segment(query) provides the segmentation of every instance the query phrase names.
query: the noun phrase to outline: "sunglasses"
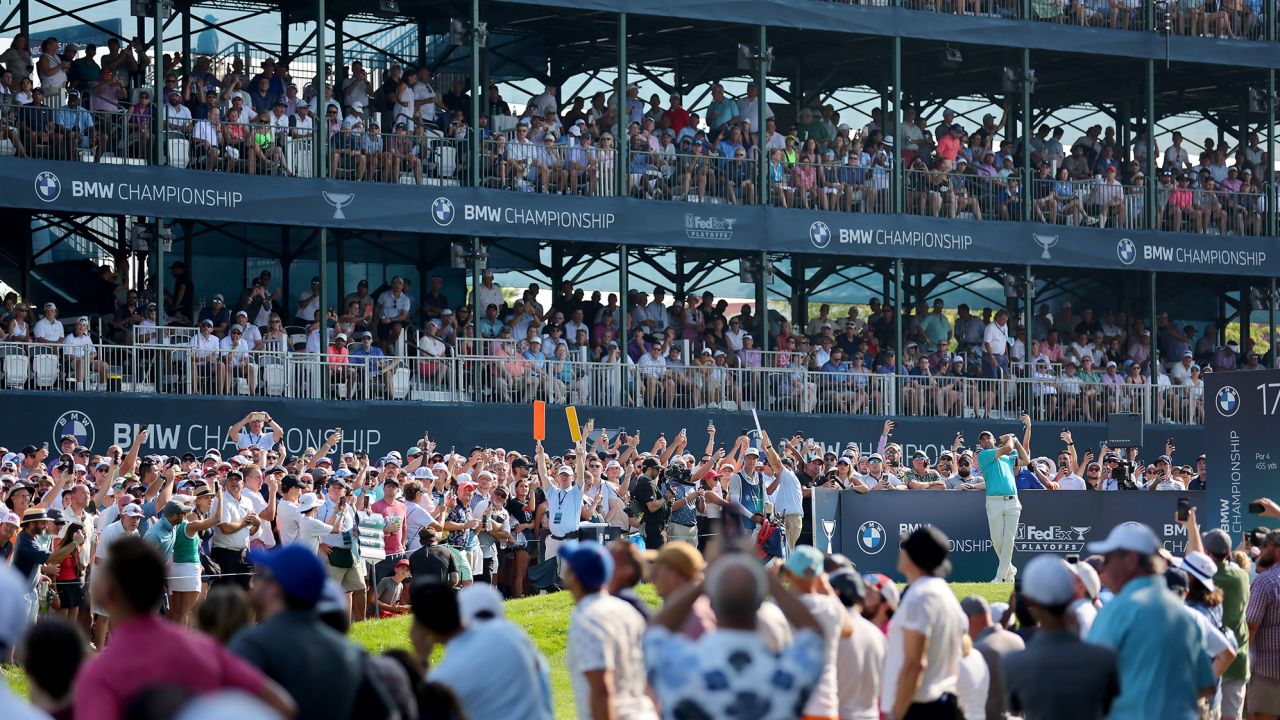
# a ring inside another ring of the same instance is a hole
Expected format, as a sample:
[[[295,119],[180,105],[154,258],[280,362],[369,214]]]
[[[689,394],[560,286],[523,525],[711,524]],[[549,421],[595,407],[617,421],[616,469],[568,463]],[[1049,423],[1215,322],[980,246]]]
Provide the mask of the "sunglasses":
[[[874,460],[868,460],[869,464],[882,464],[881,460],[872,459]]]

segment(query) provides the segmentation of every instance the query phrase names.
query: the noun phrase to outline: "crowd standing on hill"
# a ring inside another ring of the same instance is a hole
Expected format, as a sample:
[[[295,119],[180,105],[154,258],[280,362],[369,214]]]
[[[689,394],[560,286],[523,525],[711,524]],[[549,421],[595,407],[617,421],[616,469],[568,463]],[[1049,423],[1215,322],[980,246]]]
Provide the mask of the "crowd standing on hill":
[[[278,451],[285,430],[265,412],[252,412],[230,428],[225,447],[179,457],[142,454],[148,433],[98,455],[68,434],[53,454],[34,445],[0,455],[0,659],[16,659],[27,676],[31,705],[0,687],[0,718],[183,717],[549,718],[555,716],[550,665],[523,629],[505,618],[503,599],[545,590],[569,592],[575,605],[567,624],[567,668],[577,715],[583,718],[1130,718],[1268,718],[1280,713],[1280,531],[1255,530],[1239,545],[1219,529],[1201,533],[1193,509],[1183,521],[1189,539],[1185,557],[1172,558],[1145,525],[1121,524],[1084,559],[1041,556],[996,578],[1010,583],[1008,602],[956,598],[948,584],[950,542],[941,528],[923,527],[900,539],[897,578],[862,573],[846,558],[816,550],[806,499],[820,486],[860,491],[986,490],[994,541],[1005,525],[1004,484],[1034,483],[1041,489],[1126,482],[1152,490],[1185,488],[1199,476],[1161,456],[1143,477],[1132,457],[1077,458],[1069,433],[1056,460],[1032,456],[1029,417],[1021,438],[983,433],[975,452],[958,445],[935,460],[919,452],[904,469],[888,422],[876,453],[864,458],[854,445],[837,456],[798,436],[776,444],[766,432],[742,434],[728,451],[717,443],[713,426],[701,457],[686,452],[688,431],[641,450],[639,436],[608,436],[586,423],[580,441],[557,455],[537,443],[531,454],[486,447],[441,453],[427,436],[405,453],[336,455],[341,435],[296,458]],[[371,656],[345,636],[352,621],[410,615],[408,650]],[[650,582],[662,604],[651,608],[634,588]],[[1263,498],[1264,515],[1280,519],[1280,506]]]

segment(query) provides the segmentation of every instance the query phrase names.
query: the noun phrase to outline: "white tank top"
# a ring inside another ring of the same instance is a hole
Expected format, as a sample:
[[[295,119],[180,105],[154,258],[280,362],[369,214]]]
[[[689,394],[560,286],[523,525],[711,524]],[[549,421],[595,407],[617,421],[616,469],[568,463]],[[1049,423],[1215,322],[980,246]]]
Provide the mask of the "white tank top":
[[[66,85],[67,79],[66,73],[62,70],[59,58],[46,52],[42,57],[52,60],[53,66],[57,69],[56,73],[46,76],[42,74],[41,79],[41,87],[47,91],[52,90],[60,90]]]

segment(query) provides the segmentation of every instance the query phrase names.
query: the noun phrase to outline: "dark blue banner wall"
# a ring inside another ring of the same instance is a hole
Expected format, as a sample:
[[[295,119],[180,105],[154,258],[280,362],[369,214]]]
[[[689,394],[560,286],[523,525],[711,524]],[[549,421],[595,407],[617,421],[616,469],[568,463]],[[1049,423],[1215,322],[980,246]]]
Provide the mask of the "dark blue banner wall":
[[[992,548],[985,510],[985,495],[980,492],[879,492],[862,495],[849,491],[829,491],[818,502],[817,542],[825,543],[824,530],[830,526],[830,511],[838,510],[831,548],[848,556],[862,572],[881,572],[897,578],[897,547],[900,537],[925,524],[943,529],[951,541],[952,580],[964,582],[989,582],[996,573],[997,559]],[[1204,507],[1205,492],[1067,492],[1025,491],[1019,494],[1023,507],[1015,545],[1014,564],[1020,566],[1036,554],[1087,555],[1085,544],[1103,539],[1114,526],[1127,522],[1140,522],[1152,527],[1168,551],[1179,556],[1185,552],[1186,532],[1175,520],[1177,497],[1187,497],[1196,508]],[[833,495],[839,495],[838,502],[830,502]]]
[[[1248,503],[1262,496],[1280,498],[1280,370],[1215,373],[1206,376],[1204,392],[1204,439],[1208,476],[1221,481],[1210,483],[1208,489],[1212,511],[1202,510],[1199,516],[1205,526],[1220,527],[1238,538],[1244,529],[1256,527],[1258,518],[1248,518]]]
[[[915,216],[820,212],[756,206],[694,204],[619,198],[578,198],[461,187],[429,187],[234,175],[173,168],[43,161],[9,157],[0,162],[0,206],[36,208],[40,211],[158,216],[167,218],[509,238],[820,254],[855,257],[909,258],[955,262],[1048,265],[1114,269],[1280,276],[1280,238],[1233,237],[1228,246],[1209,236],[1136,230],[1091,229],[1017,222],[979,222]]]
[[[53,447],[61,434],[70,432],[99,452],[112,443],[128,445],[141,427],[150,427],[150,440],[143,452],[170,453],[202,450],[225,443],[226,429],[252,410],[266,410],[286,429],[285,447],[290,454],[319,445],[334,427],[344,430],[343,451],[363,450],[378,457],[394,449],[404,452],[427,432],[440,448],[469,448],[477,444],[532,451],[532,409],[526,406],[464,404],[444,405],[404,402],[339,402],[269,399],[138,396],[95,394],[16,392],[3,394],[5,411],[0,419],[0,442],[12,448],[48,440]],[[698,454],[706,447],[708,421],[718,428],[717,444],[731,446],[738,433],[753,428],[751,414],[703,410],[668,410],[582,407],[578,412],[581,422],[594,417],[597,427],[640,433],[642,446],[649,447],[663,433],[671,440],[682,429],[688,429],[690,452]],[[855,442],[867,453],[873,452],[885,418],[865,416],[829,416],[770,413],[761,415],[761,424],[776,441],[798,432],[835,451]],[[962,432],[969,447],[975,445],[979,431],[1022,432],[1017,422],[938,418],[921,419],[899,418],[893,439],[903,445],[907,454],[921,448],[934,457],[952,445],[956,432]],[[1072,429],[1078,448],[1095,448],[1106,438],[1103,425],[1044,424],[1034,429],[1032,453],[1053,455],[1062,447],[1057,434],[1065,427]],[[1143,456],[1155,457],[1168,437],[1176,441],[1178,461],[1193,462],[1203,446],[1200,428],[1161,426],[1160,433],[1150,432]],[[571,445],[562,405],[548,408],[546,447],[558,450]]]

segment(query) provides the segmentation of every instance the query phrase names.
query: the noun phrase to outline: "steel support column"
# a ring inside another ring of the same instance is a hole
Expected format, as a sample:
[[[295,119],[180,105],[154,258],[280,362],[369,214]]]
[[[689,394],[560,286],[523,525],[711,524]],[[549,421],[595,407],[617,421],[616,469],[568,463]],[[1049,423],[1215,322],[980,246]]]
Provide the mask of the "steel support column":
[[[768,312],[767,308],[768,296],[768,287],[765,270],[765,265],[768,261],[767,254],[762,251],[759,258],[761,265],[760,277],[756,285],[756,317],[759,324],[759,331],[754,333],[759,339],[757,346],[762,352],[769,351]],[[749,332],[753,331],[749,328],[743,328]]]
[[[1144,204],[1147,226],[1153,229],[1157,228],[1157,197],[1156,193],[1158,186],[1155,173],[1156,163],[1155,139],[1156,127],[1155,92],[1155,72],[1153,59],[1148,59],[1145,64],[1145,76],[1144,91],[1145,96],[1146,148],[1149,168],[1140,168],[1146,175]]]
[[[345,270],[345,246],[346,232],[335,229],[334,234],[336,274],[336,291],[335,296],[337,303],[335,307],[340,315],[346,310],[342,306],[342,300],[345,296],[346,283]],[[419,292],[421,293],[426,283],[420,277]]]
[[[21,288],[22,301],[30,306],[31,300],[31,276],[34,265],[34,253],[32,231],[32,215],[28,213],[18,213],[16,216],[22,219],[22,230],[19,240],[22,244],[22,265]]]
[[[316,73],[314,84],[317,96],[317,118],[316,125],[317,131],[312,134],[314,174],[315,178],[325,178],[328,174],[328,143],[327,132],[319,132],[326,116],[326,110],[324,98],[326,47],[325,33],[326,29],[325,0],[316,0],[315,61]]]
[[[1031,128],[1032,116],[1030,84],[1028,78],[1031,71],[1030,52],[1029,48],[1023,48],[1021,54],[1022,77],[1020,83],[1021,135],[1023,139],[1019,161],[1022,186],[1020,208],[1021,219],[1028,222],[1033,218],[1031,202],[1035,195],[1032,186],[1032,180],[1030,148],[1030,140],[1033,135]]]
[[[895,326],[895,343],[894,348],[900,362],[903,348],[903,330],[902,326],[903,296],[903,262],[900,258],[894,260],[894,271],[895,277],[894,284]]]
[[[163,40],[164,30],[163,3],[158,1],[154,3],[152,22],[153,26],[153,58],[154,76],[152,92],[154,106],[154,147],[155,161],[157,165],[164,165],[168,161],[165,156],[167,148],[164,113],[159,110],[167,104],[167,98],[163,96],[164,79],[163,56]],[[25,5],[28,0],[19,0]]]
[[[1024,265],[1024,298],[1023,319],[1026,339],[1024,343],[1025,352],[1030,353],[1030,342],[1034,318],[1034,282],[1032,266]],[[1027,361],[1033,358],[1027,357]]]
[[[1151,348],[1148,368],[1149,402],[1148,410],[1143,422],[1155,422],[1156,418],[1153,413],[1157,412],[1157,382],[1159,357],[1158,334],[1155,330],[1158,310],[1157,293],[1157,274],[1154,270],[1149,275],[1149,312],[1147,326],[1151,339]]]
[[[162,218],[157,217],[154,222],[152,245],[154,254],[156,258],[156,285],[155,289],[157,310],[156,321],[158,325],[167,325],[165,318],[165,283],[164,246],[161,238],[163,233],[164,225]],[[190,266],[186,272],[190,273]],[[158,343],[161,338],[157,338]]]
[[[191,19],[192,8],[189,4],[181,10],[182,52],[184,67],[178,68],[182,73],[181,77],[185,80],[191,77],[191,73],[194,69],[194,65],[191,57],[192,47],[191,36],[192,38]],[[200,97],[204,97],[201,92]]]
[[[765,147],[768,110],[767,97],[767,71],[765,53],[767,38],[767,27],[761,24],[758,28],[757,42],[758,46],[757,70],[758,104],[758,117],[752,121],[759,121],[756,126],[757,172],[756,192],[759,204],[767,205],[769,201],[769,190],[768,175],[769,163],[768,152]]]
[[[471,98],[470,123],[472,140],[470,149],[470,184],[477,188],[481,183],[482,175],[480,167],[482,143],[484,139],[480,133],[478,120],[481,114],[481,102],[482,92],[480,47],[478,29],[480,21],[480,0],[472,0],[471,5],[470,61],[471,71]],[[478,327],[478,319],[485,316],[482,314],[476,315]]]
[[[330,288],[327,278],[327,259],[328,231],[327,227],[319,227],[317,236],[319,247],[318,252],[319,302],[316,313],[316,318],[319,323],[319,329],[320,351],[322,355],[327,354],[328,340],[327,310],[330,306],[328,302]]]
[[[806,265],[804,256],[797,254],[792,256],[790,306],[790,316],[793,324],[800,323],[802,327],[808,323],[808,298],[809,290],[805,270]],[[764,327],[764,335],[768,335],[768,326],[767,323]]]
[[[334,16],[334,35],[335,57],[333,68],[334,76],[334,97],[340,104],[345,105],[344,100],[345,95],[344,86],[347,75],[345,67],[344,48],[344,19],[340,13]],[[345,110],[339,109],[339,117],[345,116]],[[324,111],[322,107],[320,117],[324,117]],[[322,87],[317,89],[322,93]],[[317,125],[321,124],[317,120]]]
[[[1267,121],[1266,140],[1267,156],[1270,162],[1274,164],[1276,145],[1275,139],[1276,115],[1276,71],[1270,68],[1267,72],[1267,96],[1266,101]],[[1276,202],[1269,200],[1266,204],[1266,234],[1271,237],[1278,234]],[[1275,26],[1275,22],[1267,22],[1269,36]],[[1269,172],[1270,179],[1274,182],[1274,172]]]
[[[900,213],[905,211],[904,192],[904,168],[902,162],[902,104],[903,100],[902,83],[902,38],[896,35],[893,39],[892,56],[892,74],[893,96],[892,100],[894,149],[891,160],[891,212]]]
[[[629,149],[626,131],[628,126],[627,122],[626,91],[628,80],[627,65],[628,59],[627,46],[628,42],[627,13],[618,13],[617,24],[617,73],[616,110],[618,117],[618,125],[615,129],[615,147],[617,155],[614,169],[615,175],[616,196],[626,196],[629,191],[627,183],[628,179],[627,168]]]
[[[619,297],[618,340],[622,355],[627,355],[630,338],[629,319],[628,315],[629,309],[629,251],[627,245],[619,245],[619,257],[618,261],[619,275]],[[627,361],[622,360],[620,355],[618,381],[620,385],[620,396],[622,404],[626,405],[627,391]]]

